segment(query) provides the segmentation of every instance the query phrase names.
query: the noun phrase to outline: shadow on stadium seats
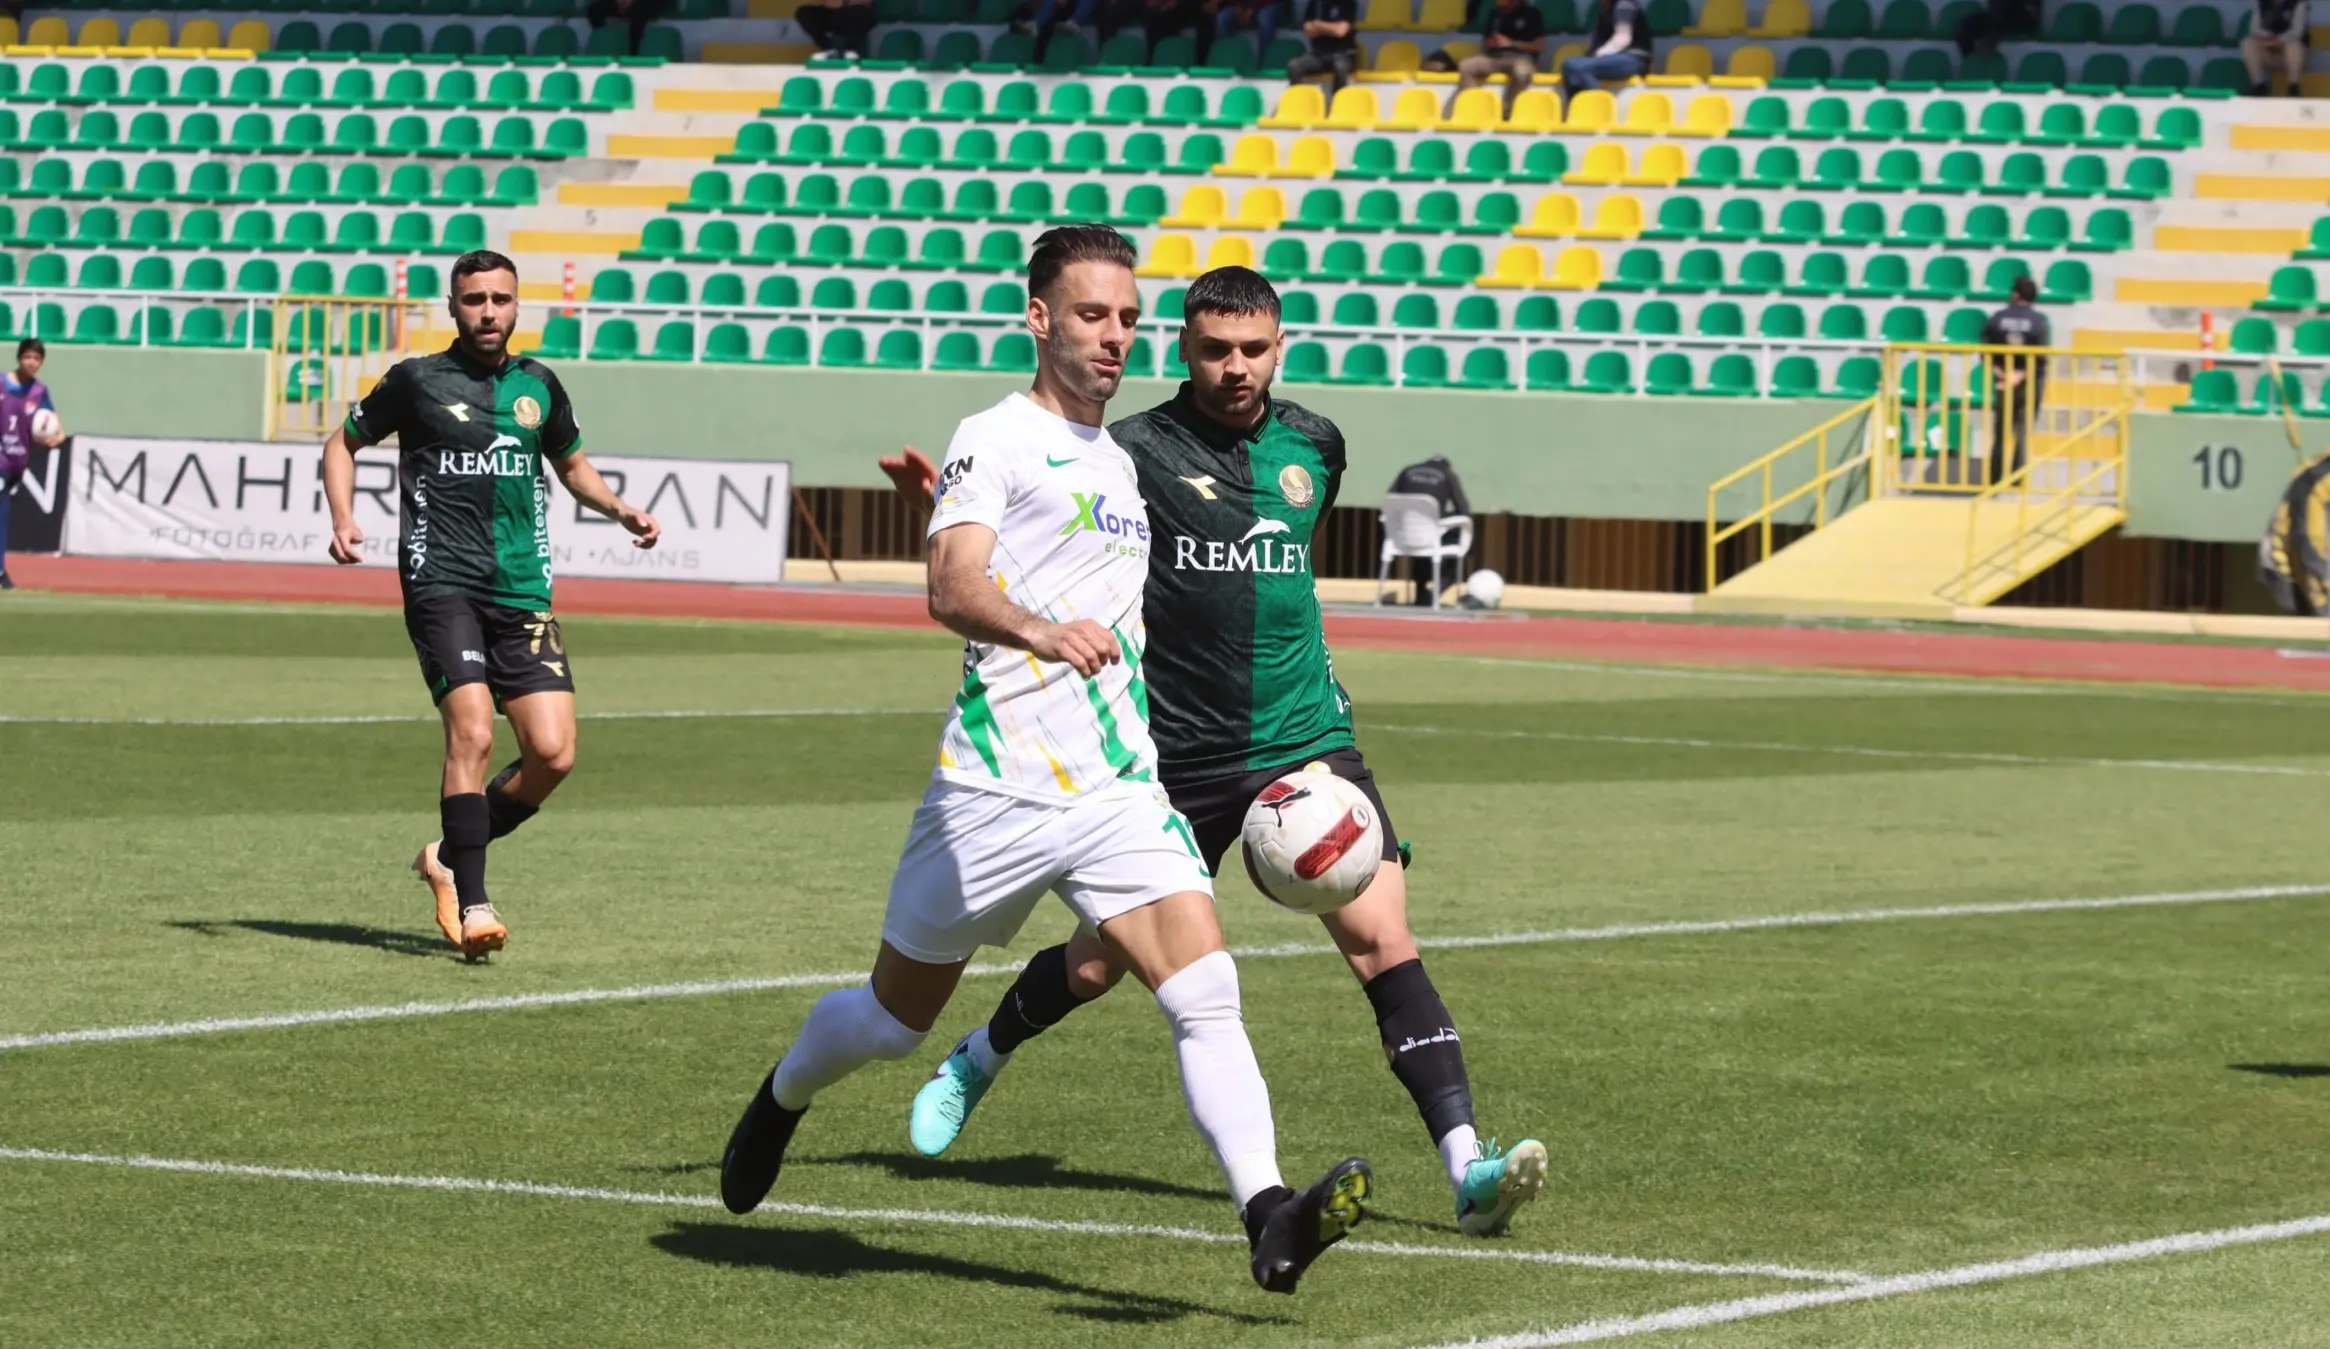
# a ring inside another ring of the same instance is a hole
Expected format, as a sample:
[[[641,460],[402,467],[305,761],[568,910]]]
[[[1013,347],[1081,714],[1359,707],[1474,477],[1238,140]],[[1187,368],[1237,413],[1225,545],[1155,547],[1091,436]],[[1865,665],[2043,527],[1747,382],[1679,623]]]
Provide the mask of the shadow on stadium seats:
[[[1012,1287],[1084,1300],[1054,1306],[1057,1314],[1110,1323],[1164,1323],[1201,1315],[1246,1325],[1288,1325],[1289,1319],[1221,1310],[1186,1300],[1081,1284],[1044,1273],[871,1245],[843,1231],[683,1222],[649,1240],[665,1253],[720,1266],[769,1269],[816,1278],[892,1273],[934,1275],[983,1285]],[[1235,1247],[1226,1246],[1218,1253],[1226,1261],[1240,1258]]]
[[[300,922],[276,920],[241,919],[220,921],[174,920],[166,925],[211,936],[225,936],[229,930],[242,930],[291,939],[367,947],[395,954],[420,957],[457,958],[459,954],[437,933],[424,934],[376,928],[358,924]]]
[[[2232,1070],[2256,1074],[2288,1078],[2303,1078],[2330,1077],[2330,1064],[2269,1062],[2265,1063],[2240,1063],[2229,1065]]]
[[[1058,1157],[1036,1154],[989,1158],[933,1159],[909,1153],[863,1151],[829,1158],[800,1159],[811,1163],[882,1167],[901,1180],[945,1180],[1014,1189],[1068,1189],[1195,1198],[1218,1202],[1224,1197],[1221,1189],[1192,1187],[1145,1177],[1064,1168]]]

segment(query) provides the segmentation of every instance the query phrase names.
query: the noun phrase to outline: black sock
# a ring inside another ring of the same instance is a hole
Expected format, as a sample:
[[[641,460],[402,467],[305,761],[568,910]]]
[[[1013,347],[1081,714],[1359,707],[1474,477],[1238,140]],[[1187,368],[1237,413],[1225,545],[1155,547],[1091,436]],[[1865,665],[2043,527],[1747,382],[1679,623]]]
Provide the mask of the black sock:
[[[486,789],[485,795],[490,817],[490,838],[499,839],[513,832],[536,814],[540,808],[507,794],[506,783],[520,772],[521,761],[514,761],[499,772]]]
[[[1069,984],[1066,948],[1064,943],[1036,953],[1001,1000],[988,1025],[991,1046],[997,1053],[1010,1054],[1026,1041],[1041,1033],[1091,999],[1079,998]]]
[[[438,851],[439,863],[452,872],[462,913],[488,902],[485,888],[486,852],[491,836],[491,812],[485,793],[463,793],[443,797],[440,804],[443,839]]]
[[[1387,969],[1363,986],[1376,1014],[1380,1033],[1392,1071],[1412,1097],[1435,1143],[1452,1129],[1473,1123],[1473,1109],[1458,1031],[1419,958]]]

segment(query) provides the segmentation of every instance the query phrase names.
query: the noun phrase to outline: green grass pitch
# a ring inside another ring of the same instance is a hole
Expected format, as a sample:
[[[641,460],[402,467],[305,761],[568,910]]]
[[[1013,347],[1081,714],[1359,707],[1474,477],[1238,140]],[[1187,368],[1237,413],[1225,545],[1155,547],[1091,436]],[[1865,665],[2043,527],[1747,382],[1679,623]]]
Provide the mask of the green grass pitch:
[[[862,1073],[819,1100],[773,1199],[801,1207],[737,1220],[708,1202],[725,1131],[820,989],[867,964],[892,866],[959,668],[952,641],[932,633],[570,619],[584,715],[578,773],[536,822],[492,851],[493,888],[514,940],[490,966],[466,967],[442,946],[406,861],[433,833],[438,734],[395,613],[17,596],[0,615],[0,1345],[1438,1345],[1610,1322],[1598,1335],[1685,1346],[2317,1345],[2330,1324],[2329,1236],[2301,1236],[1952,1289],[1923,1288],[1660,1333],[1626,1319],[2061,1251],[2330,1214],[2330,1007],[2322,996],[2330,907],[2319,820],[2330,778],[2330,700],[2302,695],[1551,664],[1351,650],[1337,656],[1400,833],[1415,842],[1414,921],[1464,1036],[1484,1133],[1547,1141],[1554,1181],[1502,1243],[1459,1238],[1437,1159],[1383,1059],[1364,1000],[1311,924],[1224,880],[1223,924],[1243,959],[1248,1024],[1269,1079],[1290,1177],[1357,1150],[1377,1164],[1380,1216],[1284,1300],[1250,1284],[1219,1175],[1186,1121],[1163,1025],[1130,985],[1027,1050],[943,1161],[912,1156],[904,1110],[919,1080],[1005,985],[973,976],[918,1058]],[[790,977],[794,985],[90,1042],[38,1038],[86,1029]],[[1731,919],[2140,896],[2173,902],[1745,929]],[[1000,963],[1058,938],[1069,919],[1046,906]],[[102,1164],[132,1156],[229,1166],[226,1172]]]

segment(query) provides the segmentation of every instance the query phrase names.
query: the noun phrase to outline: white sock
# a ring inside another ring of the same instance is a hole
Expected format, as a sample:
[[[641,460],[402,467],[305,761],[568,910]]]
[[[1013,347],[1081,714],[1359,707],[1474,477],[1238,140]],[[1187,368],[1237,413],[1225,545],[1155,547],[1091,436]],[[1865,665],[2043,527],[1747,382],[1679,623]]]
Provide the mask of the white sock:
[[[1196,961],[1162,983],[1155,991],[1156,1001],[1172,1027],[1187,1104],[1197,1130],[1214,1151],[1240,1211],[1259,1192],[1282,1184],[1275,1152],[1275,1137],[1268,1090],[1244,1029],[1236,967],[1228,953],[1217,951]]]
[[[1477,1133],[1472,1125],[1458,1125],[1441,1137],[1437,1144],[1453,1187],[1461,1188],[1467,1165],[1477,1157]]]
[[[776,1068],[771,1092],[778,1105],[790,1110],[806,1109],[815,1094],[872,1061],[902,1059],[914,1053],[928,1034],[910,1029],[891,1015],[875,997],[870,984],[828,993],[817,1002],[798,1036]]]
[[[963,1040],[963,1047],[987,1078],[991,1082],[1011,1060],[1014,1055],[995,1051],[990,1042],[988,1028],[982,1024]]]

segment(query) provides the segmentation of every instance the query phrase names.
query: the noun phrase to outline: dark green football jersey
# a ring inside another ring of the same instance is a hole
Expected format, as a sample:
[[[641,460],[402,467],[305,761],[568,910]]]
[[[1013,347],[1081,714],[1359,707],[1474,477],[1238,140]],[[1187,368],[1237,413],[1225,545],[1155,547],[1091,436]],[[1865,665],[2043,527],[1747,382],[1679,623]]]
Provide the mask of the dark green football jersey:
[[[1344,440],[1331,421],[1287,401],[1272,400],[1267,417],[1248,432],[1232,431],[1199,412],[1185,384],[1175,400],[1111,425],[1110,434],[1133,458],[1152,535],[1143,613],[1151,637],[1142,662],[1162,777],[1183,782],[1289,764],[1354,744],[1349,701],[1335,679],[1325,642],[1312,565],[1313,533],[1336,499],[1345,465]]]
[[[399,443],[400,535],[399,568],[406,599],[454,594],[530,611],[551,609],[552,566],[548,526],[549,490],[544,458],[562,459],[581,449],[581,437],[570,402],[557,378],[542,363],[514,355],[493,369],[455,347],[395,364],[347,416],[346,433],[359,448],[395,437]]]

